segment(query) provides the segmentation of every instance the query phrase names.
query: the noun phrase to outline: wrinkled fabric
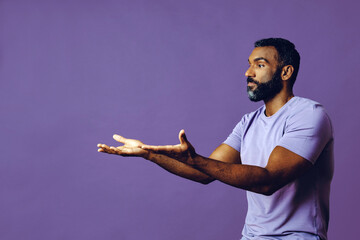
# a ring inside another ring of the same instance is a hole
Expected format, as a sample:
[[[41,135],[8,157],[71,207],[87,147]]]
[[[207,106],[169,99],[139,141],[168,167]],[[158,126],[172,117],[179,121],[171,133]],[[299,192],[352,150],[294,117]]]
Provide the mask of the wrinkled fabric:
[[[288,184],[270,196],[247,191],[248,210],[242,234],[244,239],[309,239],[327,239],[327,233],[329,217],[329,205],[330,185],[333,174],[333,132],[330,120],[323,106],[316,102],[305,98],[294,97],[273,115],[268,118],[265,114],[265,105],[253,112],[243,116],[224,143],[239,151],[242,164],[266,167],[270,154],[276,146],[281,146],[301,156],[313,164],[313,168],[296,180]]]

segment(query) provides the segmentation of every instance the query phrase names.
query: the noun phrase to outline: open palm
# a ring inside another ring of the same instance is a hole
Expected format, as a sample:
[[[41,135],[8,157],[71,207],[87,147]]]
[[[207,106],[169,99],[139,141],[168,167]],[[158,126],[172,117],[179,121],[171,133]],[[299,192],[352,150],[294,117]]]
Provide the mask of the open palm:
[[[145,157],[147,156],[149,151],[145,150],[146,149],[140,148],[144,145],[141,141],[134,139],[128,139],[116,134],[112,136],[115,140],[124,144],[121,146],[116,147],[112,146],[109,146],[105,144],[98,144],[98,151],[111,154],[115,154],[123,156],[132,156]]]

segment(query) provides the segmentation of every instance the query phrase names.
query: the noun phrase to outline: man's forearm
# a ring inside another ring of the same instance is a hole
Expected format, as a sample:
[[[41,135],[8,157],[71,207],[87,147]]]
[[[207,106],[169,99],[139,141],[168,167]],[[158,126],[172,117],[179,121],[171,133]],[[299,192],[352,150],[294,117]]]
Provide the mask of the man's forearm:
[[[204,173],[198,170],[193,167],[179,161],[175,159],[169,157],[165,155],[153,153],[149,153],[149,155],[145,158],[155,163],[161,167],[169,172],[181,177],[194,181],[204,184],[207,184],[213,181],[215,179]]]
[[[228,163],[219,161],[204,157],[200,155],[196,155],[192,160],[191,166],[208,175],[213,178],[230,185],[239,188],[267,195],[272,194],[274,185],[271,181],[271,176],[267,169],[255,166],[239,164]]]

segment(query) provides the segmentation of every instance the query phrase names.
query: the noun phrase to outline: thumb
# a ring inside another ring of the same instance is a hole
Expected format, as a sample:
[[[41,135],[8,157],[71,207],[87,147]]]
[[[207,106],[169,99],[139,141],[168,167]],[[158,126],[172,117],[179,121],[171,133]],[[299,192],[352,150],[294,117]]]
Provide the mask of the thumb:
[[[127,139],[119,135],[115,134],[113,135],[113,139],[121,143],[125,143],[126,140]]]
[[[185,130],[183,128],[179,133],[179,139],[181,144],[187,144],[188,142],[187,138],[185,134]]]

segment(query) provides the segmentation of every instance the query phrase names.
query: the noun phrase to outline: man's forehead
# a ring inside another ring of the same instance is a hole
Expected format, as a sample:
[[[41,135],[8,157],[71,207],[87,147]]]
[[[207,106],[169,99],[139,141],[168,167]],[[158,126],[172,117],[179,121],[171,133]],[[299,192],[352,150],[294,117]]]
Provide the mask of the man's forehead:
[[[269,62],[277,61],[278,57],[278,53],[275,47],[271,46],[266,46],[264,47],[258,47],[254,48],[254,49],[249,57],[249,61],[266,60]]]

